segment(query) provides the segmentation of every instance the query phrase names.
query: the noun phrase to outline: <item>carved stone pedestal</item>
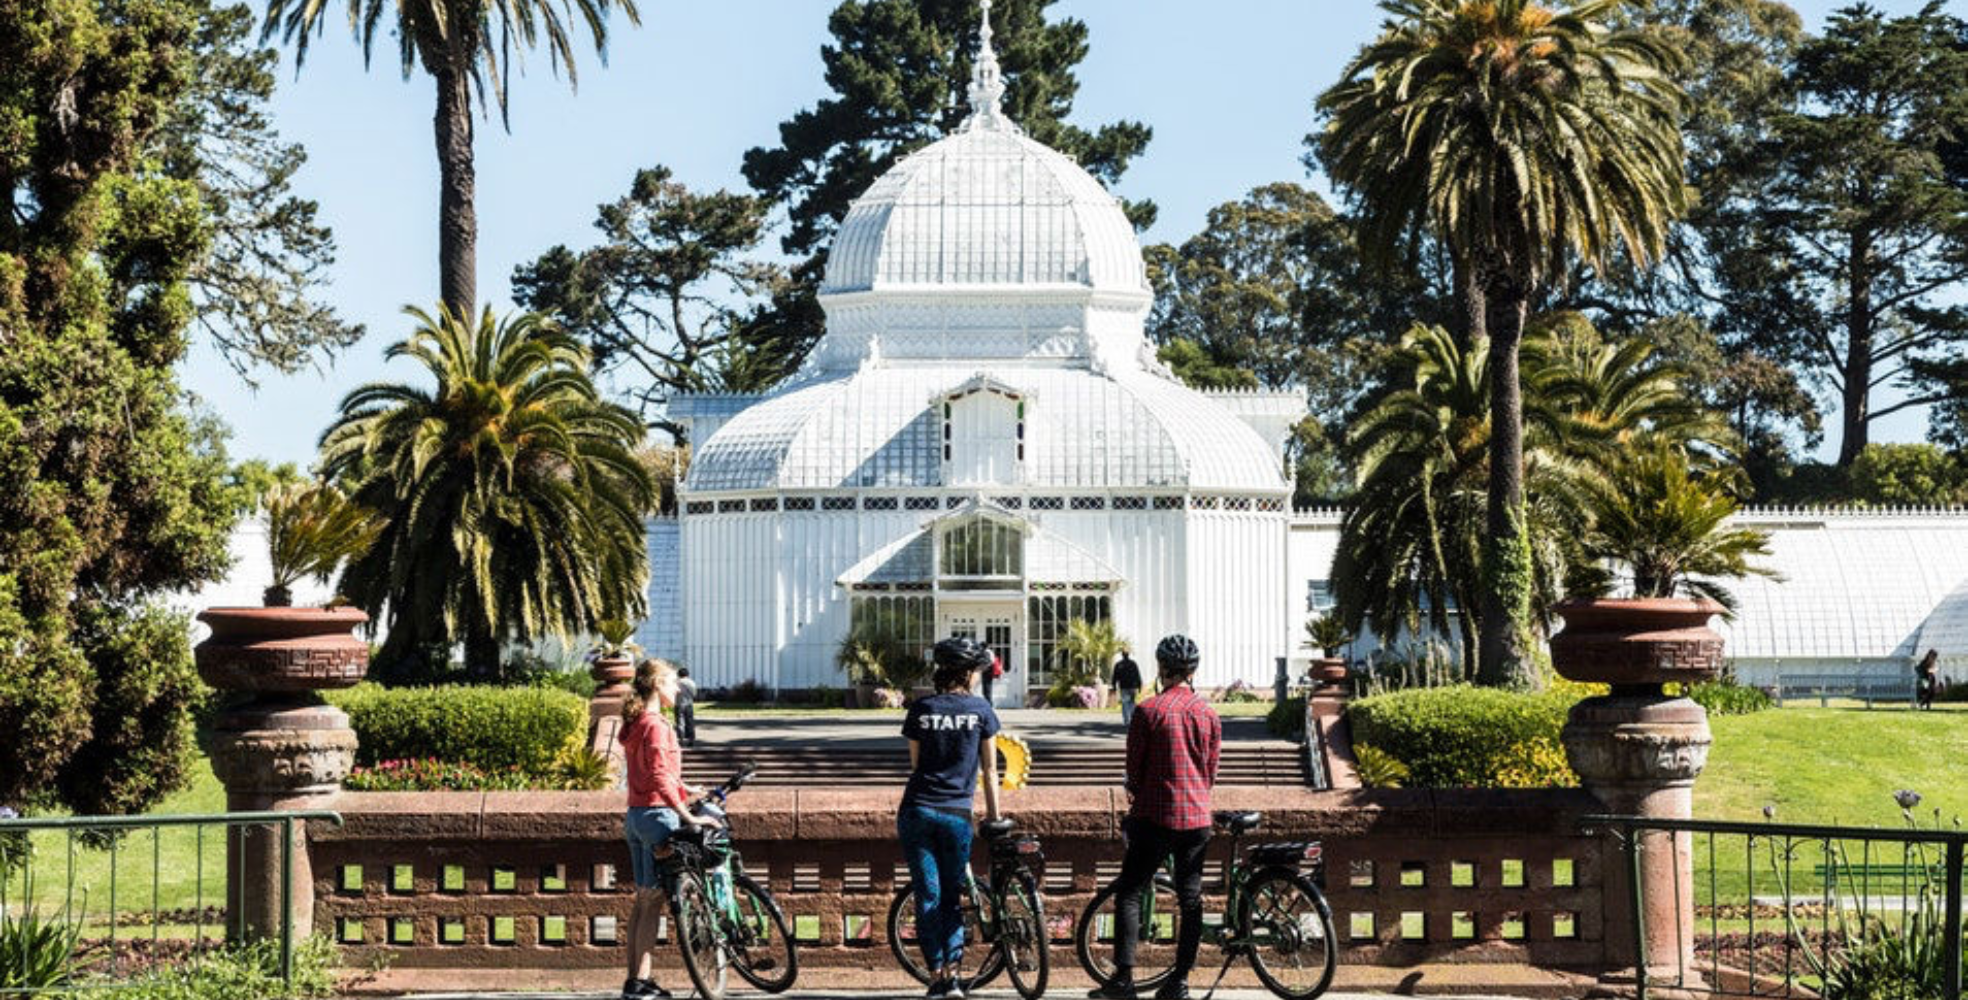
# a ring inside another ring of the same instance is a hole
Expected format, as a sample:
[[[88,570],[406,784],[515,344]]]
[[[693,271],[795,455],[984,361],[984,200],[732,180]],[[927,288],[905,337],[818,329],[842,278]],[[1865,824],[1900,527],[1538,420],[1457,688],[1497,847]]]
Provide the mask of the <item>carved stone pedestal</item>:
[[[319,808],[337,792],[353,763],[357,740],[344,712],[322,702],[315,690],[351,686],[366,674],[368,646],[350,634],[367,616],[353,609],[259,608],[214,608],[198,616],[213,632],[194,652],[201,676],[216,688],[249,696],[216,719],[209,749],[213,770],[227,790],[227,808],[233,812],[284,812]],[[279,823],[231,827],[227,837],[227,934],[234,942],[278,936],[288,915],[295,940],[312,933],[313,883],[305,841],[305,824],[295,822],[284,867]]]
[[[1582,701],[1573,708],[1561,737],[1573,768],[1610,814],[1663,818],[1689,818],[1693,782],[1704,767],[1712,740],[1704,709],[1690,699],[1656,694],[1607,695]],[[1693,970],[1694,935],[1692,846],[1689,834],[1643,833],[1640,845],[1639,886],[1633,885],[1633,871],[1623,854],[1609,855],[1606,871],[1604,932],[1609,954],[1626,964],[1626,971],[1604,977],[1592,997],[1626,997],[1636,993],[1632,893],[1640,889],[1650,996],[1670,997],[1664,990],[1681,979],[1681,970]]]
[[[1609,814],[1669,819],[1690,818],[1692,785],[1705,766],[1712,738],[1704,708],[1689,699],[1664,694],[1666,682],[1692,683],[1714,676],[1720,667],[1722,640],[1705,623],[1720,608],[1706,601],[1648,600],[1575,602],[1558,608],[1568,624],[1551,642],[1554,668],[1568,679],[1611,684],[1611,694],[1583,700],[1572,709],[1561,736],[1571,766]],[[1633,997],[1639,993],[1638,967],[1645,961],[1648,997],[1672,998],[1707,990],[1693,963],[1694,932],[1692,846],[1689,834],[1642,833],[1636,872],[1623,850],[1608,854],[1603,938],[1617,971],[1603,976],[1589,997]],[[1634,894],[1641,900],[1641,933],[1634,928]]]

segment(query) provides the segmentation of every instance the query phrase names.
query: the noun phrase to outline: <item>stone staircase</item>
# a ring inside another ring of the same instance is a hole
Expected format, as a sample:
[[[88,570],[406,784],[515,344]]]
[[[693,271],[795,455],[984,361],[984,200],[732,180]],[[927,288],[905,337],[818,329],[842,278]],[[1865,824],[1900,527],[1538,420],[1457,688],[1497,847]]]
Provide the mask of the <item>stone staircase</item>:
[[[804,746],[747,746],[743,744],[702,744],[684,752],[685,780],[694,785],[709,785],[725,779],[748,760],[758,765],[753,787],[803,787],[808,788],[901,787],[910,771],[906,747]],[[1124,749],[1119,745],[1065,743],[1033,746],[1034,761],[1029,783],[1033,786],[1119,786],[1124,770]],[[1226,742],[1221,753],[1218,783],[1220,787],[1305,786],[1307,780],[1301,752],[1292,744],[1281,742]]]

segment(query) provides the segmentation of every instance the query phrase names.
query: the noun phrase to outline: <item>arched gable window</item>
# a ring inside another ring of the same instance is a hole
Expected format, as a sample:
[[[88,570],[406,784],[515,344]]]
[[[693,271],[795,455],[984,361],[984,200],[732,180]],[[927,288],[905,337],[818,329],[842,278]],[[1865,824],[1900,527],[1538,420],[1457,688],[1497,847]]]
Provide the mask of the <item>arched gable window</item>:
[[[1028,400],[1017,390],[981,375],[951,392],[941,400],[944,484],[954,486],[1013,484],[1022,482]]]
[[[1018,525],[990,517],[979,516],[959,520],[942,528],[939,543],[938,572],[939,584],[946,589],[1017,589],[1021,587],[1024,568],[1024,534]]]

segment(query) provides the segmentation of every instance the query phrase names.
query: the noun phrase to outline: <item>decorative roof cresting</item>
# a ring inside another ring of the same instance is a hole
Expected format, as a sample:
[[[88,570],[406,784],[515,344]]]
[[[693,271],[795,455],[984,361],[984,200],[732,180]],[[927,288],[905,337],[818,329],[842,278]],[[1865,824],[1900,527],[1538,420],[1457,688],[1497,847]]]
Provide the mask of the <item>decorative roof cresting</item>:
[[[975,128],[1023,133],[1003,111],[1001,101],[1006,90],[1000,66],[992,44],[991,0],[981,0],[981,19],[978,51],[973,63],[972,79],[967,90],[972,114],[959,126],[959,131],[968,131]]]

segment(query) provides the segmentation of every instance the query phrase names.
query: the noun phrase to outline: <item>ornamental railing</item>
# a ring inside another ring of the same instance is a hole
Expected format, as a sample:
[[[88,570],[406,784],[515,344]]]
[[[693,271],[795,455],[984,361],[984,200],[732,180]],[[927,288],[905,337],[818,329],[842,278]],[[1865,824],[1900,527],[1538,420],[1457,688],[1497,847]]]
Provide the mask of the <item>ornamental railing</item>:
[[[1583,820],[1582,830],[1607,832],[1617,849],[1607,861],[1625,866],[1641,889],[1609,904],[1629,908],[1637,953],[1636,992],[1643,999],[1652,991],[1724,997],[1797,998],[1886,995],[1960,1000],[1963,974],[1963,859],[1968,831],[1918,826],[1909,807],[1907,828],[1885,829],[1591,815]],[[1671,850],[1692,872],[1690,901],[1650,898],[1638,874],[1648,853]],[[1676,920],[1676,954],[1648,954],[1646,941],[1664,939],[1646,921]]]
[[[17,945],[30,935],[44,940],[32,955],[42,963],[37,981],[18,986],[0,980],[0,996],[37,995],[126,988],[141,984],[135,972],[189,960],[231,941],[263,936],[276,942],[278,973],[284,984],[292,981],[296,931],[294,906],[279,905],[283,918],[274,928],[241,928],[228,894],[244,883],[246,864],[272,863],[280,901],[293,899],[297,885],[306,878],[300,834],[309,822],[325,829],[341,824],[339,815],[330,811],[303,811],[109,817],[44,817],[0,819],[0,919],[10,924],[4,935]],[[10,955],[10,961],[25,962],[27,953]]]
[[[341,944],[345,963],[391,969],[571,969],[619,967],[631,897],[619,793],[495,792],[491,793],[345,793],[334,800],[347,825],[309,831],[309,852],[315,883],[314,926]],[[1216,807],[1263,810],[1266,823],[1251,840],[1323,839],[1328,888],[1345,963],[1393,966],[1430,962],[1528,964],[1594,974],[1605,966],[1602,839],[1576,832],[1596,801],[1578,790],[1517,791],[1371,790],[1320,793],[1288,788],[1218,789]],[[898,792],[766,789],[748,789],[732,801],[733,830],[748,870],[771,887],[800,940],[802,979],[826,980],[830,970],[891,971],[884,927],[893,894],[907,877],[894,830]],[[1114,788],[1032,788],[1004,795],[1004,809],[1045,844],[1044,894],[1056,973],[1073,977],[1072,929],[1088,897],[1119,871],[1123,799]],[[1218,881],[1228,842],[1213,842],[1205,889]],[[675,947],[667,943],[655,953],[659,965],[676,965]]]

